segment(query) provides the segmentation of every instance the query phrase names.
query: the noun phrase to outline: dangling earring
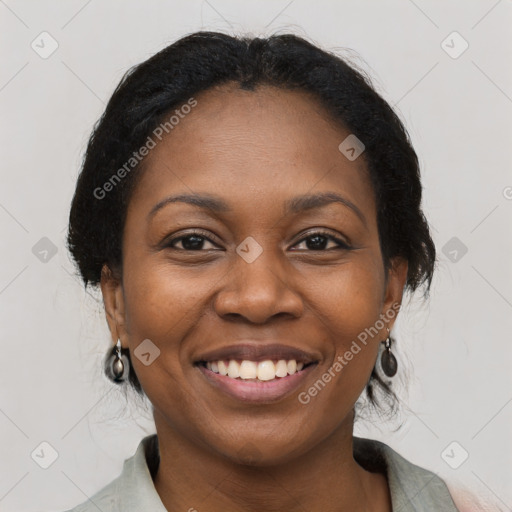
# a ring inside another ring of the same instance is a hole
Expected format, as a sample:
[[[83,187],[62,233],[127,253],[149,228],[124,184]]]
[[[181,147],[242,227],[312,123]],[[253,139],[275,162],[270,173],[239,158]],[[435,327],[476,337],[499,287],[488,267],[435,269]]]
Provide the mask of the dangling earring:
[[[121,348],[121,342],[119,338],[112,351],[112,355],[110,361],[110,371],[112,378],[115,382],[122,382],[125,380],[129,370],[129,364],[128,360],[126,356],[122,355]]]
[[[388,337],[380,343],[384,343],[385,347],[381,355],[381,366],[385,374],[389,377],[393,377],[397,372],[397,361],[394,355],[391,351],[391,345],[393,341],[390,335],[390,331],[388,327]]]

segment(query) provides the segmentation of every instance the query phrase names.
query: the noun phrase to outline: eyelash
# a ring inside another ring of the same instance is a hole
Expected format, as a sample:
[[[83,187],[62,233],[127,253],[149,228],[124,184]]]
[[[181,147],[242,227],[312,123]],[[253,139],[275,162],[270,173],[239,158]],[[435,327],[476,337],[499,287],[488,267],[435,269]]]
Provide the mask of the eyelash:
[[[350,250],[351,248],[347,243],[328,232],[320,230],[309,233],[297,242],[295,245],[299,244],[314,236],[320,235],[338,244],[338,247],[327,249],[319,249],[320,252],[325,252],[337,249]],[[167,247],[178,251],[195,252],[204,252],[204,249],[195,250],[187,249],[182,249],[174,247],[175,243],[192,236],[199,236],[202,238],[215,245],[215,243],[209,238],[208,233],[200,230],[196,230],[181,236],[171,239],[164,245]],[[312,252],[315,250],[307,250],[307,252]]]

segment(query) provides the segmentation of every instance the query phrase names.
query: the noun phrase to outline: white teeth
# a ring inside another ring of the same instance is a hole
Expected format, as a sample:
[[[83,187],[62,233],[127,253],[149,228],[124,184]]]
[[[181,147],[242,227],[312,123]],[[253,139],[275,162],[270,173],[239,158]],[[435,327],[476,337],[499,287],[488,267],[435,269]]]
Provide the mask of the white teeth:
[[[257,377],[259,380],[266,381],[275,379],[276,375],[274,362],[270,360],[259,362],[258,366]]]
[[[233,360],[229,360],[228,371],[228,376],[231,378],[238,378],[240,375],[240,366],[237,361]]]
[[[297,364],[296,360],[291,360],[287,362],[287,370],[290,375],[293,375],[297,370]]]
[[[240,365],[239,375],[241,379],[252,379],[257,378],[258,372],[258,367],[256,363],[252,361],[244,360]]]
[[[286,360],[279,360],[276,365],[276,369],[275,373],[277,377],[285,377],[287,374],[287,365]]]
[[[219,362],[218,360],[218,366],[219,374],[225,376],[228,374],[228,370],[226,365],[225,365],[224,361],[220,360]]]
[[[275,362],[271,360],[267,360],[259,362],[244,360],[240,362],[232,359],[227,362],[223,360],[207,362],[206,367],[210,370],[221,375],[236,379],[239,378],[244,380],[251,379],[257,379],[261,381],[266,381],[273,380],[277,377],[282,378],[288,375],[292,375],[303,369],[305,363],[294,360],[279,360]]]

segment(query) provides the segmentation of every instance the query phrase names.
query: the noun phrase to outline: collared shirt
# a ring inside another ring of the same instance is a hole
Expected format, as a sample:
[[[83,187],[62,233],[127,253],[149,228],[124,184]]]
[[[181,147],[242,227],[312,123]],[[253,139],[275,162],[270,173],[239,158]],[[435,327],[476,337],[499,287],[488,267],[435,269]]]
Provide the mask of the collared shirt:
[[[353,436],[354,458],[361,466],[370,471],[379,471],[386,474],[391,496],[393,512],[459,512],[454,503],[445,482],[435,474],[409,462],[387,445],[378,441]],[[164,506],[155,488],[146,456],[150,452],[158,449],[157,434],[152,434],[142,439],[134,455],[125,461],[120,476],[111,482],[86,501],[67,512],[136,512],[169,512]]]

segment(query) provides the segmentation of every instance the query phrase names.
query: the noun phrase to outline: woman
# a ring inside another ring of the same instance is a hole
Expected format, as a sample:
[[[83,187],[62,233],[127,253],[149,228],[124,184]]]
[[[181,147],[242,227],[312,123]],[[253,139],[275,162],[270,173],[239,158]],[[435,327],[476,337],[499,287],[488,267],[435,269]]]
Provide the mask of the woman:
[[[114,348],[106,361],[106,372],[116,383],[129,383],[152,403],[157,434],[144,438],[134,456],[125,462],[122,475],[72,512],[95,510],[282,511],[308,510],[395,511],[457,511],[445,483],[438,476],[409,462],[383,443],[353,436],[356,401],[364,390],[373,406],[395,407],[392,379],[398,369],[391,332],[404,294],[424,287],[427,295],[435,265],[435,248],[421,208],[421,187],[418,161],[403,125],[387,103],[374,91],[367,78],[340,59],[291,34],[265,39],[236,37],[200,31],[179,40],[129,72],[119,84],[91,137],[71,208],[68,245],[85,285],[100,285]]]

